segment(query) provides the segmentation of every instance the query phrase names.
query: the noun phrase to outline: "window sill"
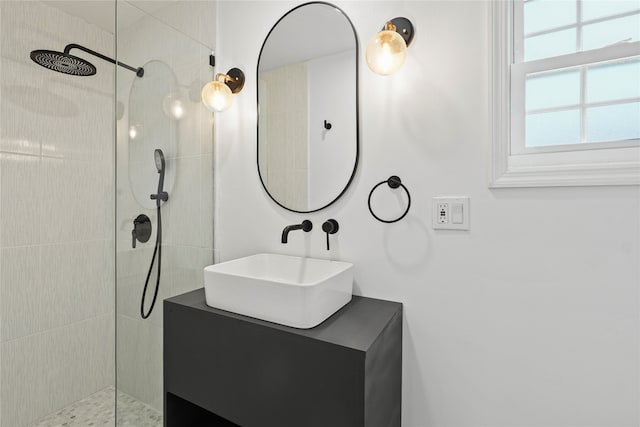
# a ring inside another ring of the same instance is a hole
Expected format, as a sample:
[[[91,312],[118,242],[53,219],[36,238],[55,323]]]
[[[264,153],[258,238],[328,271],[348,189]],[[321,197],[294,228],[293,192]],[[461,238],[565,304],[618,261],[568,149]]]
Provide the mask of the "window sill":
[[[589,186],[618,185],[640,185],[640,162],[622,162],[610,164],[562,165],[544,166],[521,166],[507,165],[503,170],[494,170],[490,179],[490,188],[529,187]]]

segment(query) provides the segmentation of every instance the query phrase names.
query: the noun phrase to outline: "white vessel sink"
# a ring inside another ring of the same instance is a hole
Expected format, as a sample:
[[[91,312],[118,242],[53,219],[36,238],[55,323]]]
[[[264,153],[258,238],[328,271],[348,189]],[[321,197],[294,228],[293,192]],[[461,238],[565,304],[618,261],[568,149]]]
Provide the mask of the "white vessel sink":
[[[353,275],[353,264],[344,262],[271,254],[258,254],[205,267],[204,277],[206,304],[212,307],[296,328],[307,329],[317,326],[350,301],[352,297]]]

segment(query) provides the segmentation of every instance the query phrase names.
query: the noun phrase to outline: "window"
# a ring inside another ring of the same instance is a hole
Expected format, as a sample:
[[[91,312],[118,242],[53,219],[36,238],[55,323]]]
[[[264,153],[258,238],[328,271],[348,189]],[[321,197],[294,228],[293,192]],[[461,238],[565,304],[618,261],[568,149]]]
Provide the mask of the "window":
[[[493,149],[492,186],[535,186],[640,184],[640,0],[494,0],[491,26],[493,44],[492,103]]]

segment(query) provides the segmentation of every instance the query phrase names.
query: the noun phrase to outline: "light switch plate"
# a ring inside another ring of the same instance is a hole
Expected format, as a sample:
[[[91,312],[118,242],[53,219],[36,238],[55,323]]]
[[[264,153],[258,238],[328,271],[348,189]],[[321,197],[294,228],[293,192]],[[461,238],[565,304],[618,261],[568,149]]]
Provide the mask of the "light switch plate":
[[[445,197],[432,197],[433,208],[432,221],[433,229],[464,230],[469,230],[469,196],[449,196]]]

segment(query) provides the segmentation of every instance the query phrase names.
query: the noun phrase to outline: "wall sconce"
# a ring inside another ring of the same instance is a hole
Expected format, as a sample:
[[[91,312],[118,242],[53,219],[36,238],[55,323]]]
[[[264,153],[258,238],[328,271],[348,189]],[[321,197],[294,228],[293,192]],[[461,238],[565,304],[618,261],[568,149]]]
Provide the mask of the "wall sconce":
[[[231,106],[233,99],[232,95],[240,92],[244,86],[245,78],[244,74],[239,68],[232,68],[225,74],[220,73],[216,74],[215,79],[204,86],[201,93],[202,101],[206,108],[213,112],[221,112],[227,109]]]
[[[387,22],[382,30],[373,37],[369,42],[366,51],[366,60],[367,64],[372,71],[381,75],[391,75],[400,69],[404,63],[406,58],[406,51],[412,40],[414,35],[414,28],[411,22],[407,18],[397,17]]]

